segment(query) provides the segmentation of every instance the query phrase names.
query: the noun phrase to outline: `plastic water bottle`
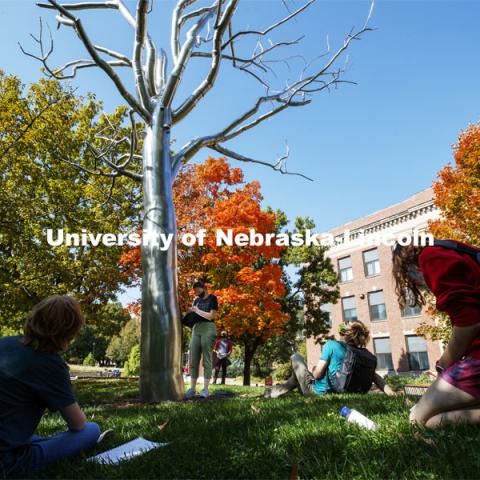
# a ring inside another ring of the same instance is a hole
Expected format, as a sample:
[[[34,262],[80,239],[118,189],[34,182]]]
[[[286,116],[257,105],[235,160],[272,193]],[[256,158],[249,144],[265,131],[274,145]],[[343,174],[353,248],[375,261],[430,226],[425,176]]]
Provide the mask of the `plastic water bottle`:
[[[341,416],[345,418],[348,422],[353,423],[370,430],[376,430],[377,426],[374,422],[359,412],[353,409],[347,408],[349,407],[344,406],[340,411]]]

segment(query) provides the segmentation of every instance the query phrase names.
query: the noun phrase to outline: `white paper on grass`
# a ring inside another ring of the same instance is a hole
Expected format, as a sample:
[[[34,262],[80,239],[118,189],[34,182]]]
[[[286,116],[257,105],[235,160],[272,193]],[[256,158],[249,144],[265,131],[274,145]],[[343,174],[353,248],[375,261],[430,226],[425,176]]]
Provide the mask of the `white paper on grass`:
[[[168,443],[162,443],[152,442],[140,437],[138,438],[112,449],[87,459],[87,461],[92,461],[97,463],[110,464],[117,464],[124,460],[128,460],[135,457],[143,454],[151,450],[168,445]]]

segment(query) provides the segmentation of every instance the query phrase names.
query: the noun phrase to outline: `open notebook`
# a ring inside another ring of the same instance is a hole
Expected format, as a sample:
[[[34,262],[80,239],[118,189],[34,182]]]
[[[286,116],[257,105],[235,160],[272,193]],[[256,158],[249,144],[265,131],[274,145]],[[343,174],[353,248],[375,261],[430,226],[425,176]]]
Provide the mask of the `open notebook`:
[[[105,464],[112,464],[114,465],[126,460],[139,456],[151,450],[169,445],[166,443],[158,443],[149,441],[139,436],[138,438],[107,451],[87,459],[89,461]]]

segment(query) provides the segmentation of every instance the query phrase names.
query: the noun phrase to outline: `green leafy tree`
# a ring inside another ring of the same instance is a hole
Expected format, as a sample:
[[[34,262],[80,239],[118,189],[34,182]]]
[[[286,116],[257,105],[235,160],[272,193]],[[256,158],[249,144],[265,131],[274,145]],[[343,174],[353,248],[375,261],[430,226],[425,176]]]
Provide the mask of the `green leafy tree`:
[[[127,360],[133,346],[140,343],[140,322],[136,319],[131,319],[123,327],[118,335],[112,338],[107,348],[106,355],[116,363],[121,364]]]
[[[317,337],[317,343],[323,342],[330,329],[329,316],[321,307],[327,304],[335,304],[339,297],[338,276],[334,269],[330,258],[326,256],[328,246],[304,245],[288,247],[282,259],[285,264],[298,267],[297,277],[292,286],[293,291],[289,299],[292,303],[295,297],[300,296],[300,303],[303,308],[303,315],[291,315],[292,329],[298,332],[300,329],[305,337]],[[296,232],[304,234],[308,230],[314,231],[315,225],[312,219],[308,217],[303,218],[297,217],[295,221]]]
[[[99,306],[95,315],[91,314],[87,315],[86,324],[81,330],[78,336],[70,345],[68,349],[65,353],[65,358],[72,363],[78,363],[80,359],[85,358],[88,353],[92,352],[95,358],[101,365],[105,363],[107,355],[107,348],[112,339],[112,336],[118,335],[123,326],[130,320],[130,315],[125,310],[119,302]]]
[[[426,296],[426,312],[429,318],[418,326],[416,330],[417,335],[424,336],[424,337],[433,341],[441,341],[444,347],[447,345],[452,333],[452,325],[449,316],[445,313],[438,311],[436,308],[435,296],[429,292]]]
[[[303,245],[301,246],[290,246],[283,252],[279,262],[283,269],[283,276],[282,280],[286,288],[285,294],[281,300],[283,311],[289,314],[290,320],[285,324],[282,335],[272,337],[263,345],[258,348],[254,359],[255,375],[262,376],[275,366],[274,378],[280,380],[287,378],[291,372],[290,359],[291,355],[297,351],[306,356],[305,337],[312,336],[318,337],[318,342],[322,342],[329,331],[330,326],[328,314],[320,309],[322,305],[337,302],[339,297],[338,278],[330,259],[326,256],[327,246]],[[313,219],[297,217],[295,221],[295,232],[305,235],[307,228],[314,232],[315,226]],[[288,220],[284,212],[278,209],[275,213],[277,222],[276,232],[285,231],[288,224]],[[298,267],[294,275],[295,279],[292,281],[288,273],[292,267]]]
[[[81,302],[83,311],[93,321],[106,319],[97,315],[103,305],[115,299],[119,288],[124,281],[117,263],[123,251],[123,246],[52,246],[47,243],[46,231],[51,228],[55,234],[59,228],[66,233],[128,233],[139,223],[140,188],[123,177],[114,180],[100,175],[90,150],[105,148],[97,134],[114,128],[128,136],[130,127],[122,127],[128,111],[123,106],[110,115],[100,114],[101,105],[93,96],[79,97],[70,89],[52,80],[41,80],[26,89],[18,78],[0,71],[0,247],[0,322],[2,329],[21,330],[26,313],[41,299],[52,294],[72,294]],[[113,162],[123,153],[129,151],[128,146],[121,142],[105,153],[105,158]],[[86,171],[93,171],[99,175],[89,175]],[[79,170],[74,164],[79,164],[83,170]]]
[[[95,366],[96,364],[96,362],[94,356],[92,352],[90,352],[85,358],[83,361],[83,365],[86,366]]]
[[[141,345],[137,344],[132,347],[128,359],[124,365],[123,376],[133,376],[139,375],[140,371],[140,346]]]

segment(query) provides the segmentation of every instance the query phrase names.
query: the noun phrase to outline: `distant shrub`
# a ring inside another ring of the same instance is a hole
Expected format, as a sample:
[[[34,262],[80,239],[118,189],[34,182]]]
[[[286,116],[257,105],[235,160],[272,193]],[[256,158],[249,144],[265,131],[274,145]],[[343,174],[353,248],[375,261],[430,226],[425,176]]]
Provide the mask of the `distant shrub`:
[[[229,377],[234,377],[232,378],[243,376],[244,364],[244,362],[240,359],[233,359],[231,364],[228,368],[227,373]]]
[[[140,371],[140,346],[137,344],[132,347],[129,355],[128,360],[124,363],[123,376],[134,376],[139,375]]]
[[[424,373],[418,374],[414,374],[410,374],[402,375],[386,375],[384,378],[386,382],[393,390],[397,391],[402,389],[406,385],[413,385],[426,386],[430,385],[433,381],[432,377]]]
[[[83,365],[86,366],[90,366],[94,367],[96,365],[96,361],[94,357],[92,352],[91,352],[84,358],[83,363]]]
[[[278,365],[274,370],[272,374],[272,376],[273,380],[278,381],[285,381],[291,376],[293,372],[292,371],[291,362],[286,362]]]

